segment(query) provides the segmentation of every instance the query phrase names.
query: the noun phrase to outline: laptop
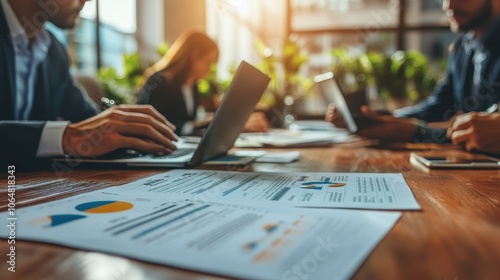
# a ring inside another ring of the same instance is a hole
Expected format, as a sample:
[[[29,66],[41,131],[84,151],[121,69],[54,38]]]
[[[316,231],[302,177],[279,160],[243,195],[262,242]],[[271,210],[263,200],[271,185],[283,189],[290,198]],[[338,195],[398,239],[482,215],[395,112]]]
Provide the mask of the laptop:
[[[354,133],[362,129],[370,126],[374,124],[373,121],[364,116],[361,111],[361,106],[366,104],[366,100],[364,92],[354,93],[346,95],[342,90],[335,76],[331,71],[317,76],[314,79],[318,86],[323,97],[330,103],[334,103],[339,110],[346,123],[349,132]]]
[[[213,159],[224,158],[227,164],[234,164],[226,159],[234,157],[227,155],[228,150],[232,148],[235,141],[239,135],[243,130],[245,124],[267,86],[270,80],[270,78],[248,63],[243,60],[237,70],[232,81],[204,135],[198,145],[194,147],[185,148],[181,139],[178,144],[178,149],[171,154],[160,155],[148,154],[142,154],[134,150],[119,150],[106,155],[94,158],[79,158],[77,161],[84,164],[104,164],[107,166],[114,164],[123,165],[133,167],[154,167],[183,168],[192,167]],[[246,161],[239,158],[234,162],[241,163],[247,163],[259,156],[263,153],[249,154]],[[53,160],[60,163],[75,161],[69,158],[58,158]]]

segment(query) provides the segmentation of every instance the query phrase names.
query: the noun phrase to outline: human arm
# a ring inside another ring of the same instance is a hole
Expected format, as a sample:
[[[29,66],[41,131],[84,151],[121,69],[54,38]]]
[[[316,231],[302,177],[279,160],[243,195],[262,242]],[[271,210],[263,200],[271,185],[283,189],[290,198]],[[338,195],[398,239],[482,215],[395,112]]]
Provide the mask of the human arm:
[[[372,120],[375,124],[356,133],[362,137],[379,140],[383,142],[414,142],[437,143],[443,143],[450,142],[446,136],[446,128],[435,128],[431,127],[419,120],[411,118],[397,118],[390,116],[380,115],[370,110],[365,105],[361,109],[364,116]]]
[[[394,116],[400,118],[414,118],[428,122],[439,122],[448,120],[454,116],[457,112],[457,108],[453,107],[455,103],[453,93],[453,79],[451,73],[447,72],[445,77],[433,91],[430,96],[421,102],[413,106],[402,108],[394,111]]]
[[[177,148],[171,143],[178,138],[173,132],[174,128],[166,119],[150,106],[142,106],[132,105],[124,106],[120,105],[107,110],[100,114],[80,122],[69,124],[64,131],[61,141],[63,154],[85,157],[98,156],[120,148],[130,148],[150,153],[157,152],[169,153]],[[44,126],[48,123],[43,121],[29,121],[25,122],[13,121],[0,121],[0,132],[2,136],[0,140],[0,155],[3,160],[13,163],[25,163],[36,158],[39,144]]]
[[[39,140],[46,121],[28,121],[24,122],[14,121],[4,121],[0,121],[0,140],[0,158],[7,162],[14,163],[36,158]]]

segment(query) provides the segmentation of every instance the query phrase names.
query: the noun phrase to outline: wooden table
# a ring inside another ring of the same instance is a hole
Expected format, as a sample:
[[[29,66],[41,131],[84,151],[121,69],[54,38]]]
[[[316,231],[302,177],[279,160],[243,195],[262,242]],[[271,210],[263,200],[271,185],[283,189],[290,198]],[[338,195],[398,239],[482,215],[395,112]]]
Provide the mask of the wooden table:
[[[301,148],[301,160],[291,164],[256,164],[246,167],[244,171],[289,172],[302,171],[337,172],[402,172],[423,210],[403,212],[402,217],[384,240],[379,244],[353,277],[357,279],[500,279],[500,170],[429,170],[409,162],[409,151],[350,145],[341,145],[327,148]],[[52,245],[17,240],[17,273],[7,272],[6,258],[7,244],[3,239],[0,246],[1,257],[0,279],[220,279],[215,276],[147,263],[117,256],[83,251]],[[54,172],[48,171],[16,174],[17,184],[32,183],[44,177],[43,181],[65,179],[28,191],[20,191],[16,193],[18,207],[35,204],[128,182],[164,171],[160,170],[118,170],[114,171],[92,170],[77,170],[58,177]],[[0,211],[6,210],[7,198],[6,193],[0,193]],[[2,184],[5,189],[6,181],[2,173]]]

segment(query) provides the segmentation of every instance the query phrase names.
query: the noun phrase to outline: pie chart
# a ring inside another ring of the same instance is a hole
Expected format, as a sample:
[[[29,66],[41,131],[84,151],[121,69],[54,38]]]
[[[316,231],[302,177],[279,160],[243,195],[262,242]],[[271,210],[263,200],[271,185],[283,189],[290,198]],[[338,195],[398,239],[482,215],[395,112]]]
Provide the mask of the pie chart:
[[[93,202],[89,202],[77,205],[75,209],[79,211],[91,214],[95,214],[110,213],[125,211],[133,208],[133,204],[127,202],[119,201],[95,201]]]
[[[85,218],[87,217],[83,215],[67,214],[58,214],[56,215],[49,215],[45,217],[36,219],[31,222],[33,224],[42,224],[46,227],[56,227],[71,222]]]

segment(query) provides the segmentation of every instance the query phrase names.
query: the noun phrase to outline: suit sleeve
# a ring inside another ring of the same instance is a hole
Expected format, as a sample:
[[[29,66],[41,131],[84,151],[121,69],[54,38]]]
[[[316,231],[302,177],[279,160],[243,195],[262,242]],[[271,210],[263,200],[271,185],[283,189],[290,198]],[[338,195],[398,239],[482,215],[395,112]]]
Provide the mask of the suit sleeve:
[[[445,121],[451,118],[455,113],[454,106],[453,82],[452,75],[448,72],[445,77],[428,98],[416,105],[399,109],[393,113],[397,117],[416,118],[428,122]]]
[[[24,122],[12,121],[0,121],[0,140],[0,156],[2,163],[12,164],[21,163],[31,159],[35,159],[41,134],[45,123],[44,121],[28,121]]]

